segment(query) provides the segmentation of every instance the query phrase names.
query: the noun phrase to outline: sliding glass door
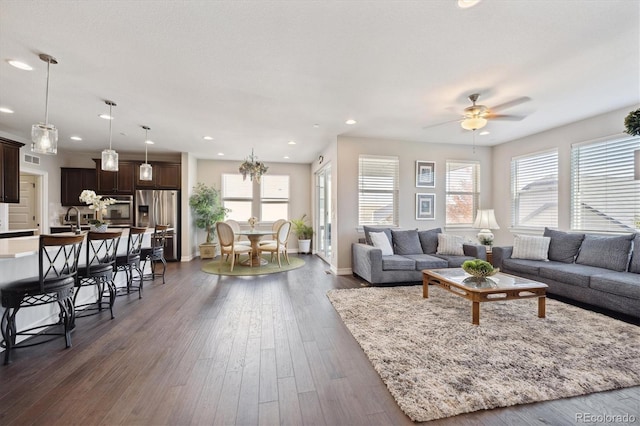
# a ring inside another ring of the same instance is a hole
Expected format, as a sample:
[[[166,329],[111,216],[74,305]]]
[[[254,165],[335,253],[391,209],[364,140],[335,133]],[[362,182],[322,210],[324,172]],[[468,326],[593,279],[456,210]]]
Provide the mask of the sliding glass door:
[[[331,197],[331,169],[329,164],[316,173],[316,206],[317,210],[315,215],[316,219],[316,252],[326,263],[331,263],[331,218],[332,214]]]

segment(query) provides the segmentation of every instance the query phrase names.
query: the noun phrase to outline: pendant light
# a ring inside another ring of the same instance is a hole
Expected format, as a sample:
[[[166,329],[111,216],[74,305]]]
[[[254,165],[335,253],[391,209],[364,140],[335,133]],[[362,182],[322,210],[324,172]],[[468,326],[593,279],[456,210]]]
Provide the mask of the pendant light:
[[[31,133],[32,143],[31,150],[36,153],[56,155],[57,153],[58,129],[52,124],[48,123],[48,109],[49,87],[49,73],[50,65],[58,63],[56,59],[49,55],[40,53],[39,58],[43,61],[47,62],[47,76],[46,89],[45,112],[45,122],[32,125],[32,129]]]
[[[140,166],[140,172],[139,179],[142,181],[152,181],[152,165],[148,164],[147,155],[147,148],[149,144],[153,144],[153,142],[148,139],[148,130],[151,129],[147,126],[141,126],[145,131],[145,163]]]
[[[117,105],[112,101],[106,100],[105,102],[109,107],[109,149],[102,150],[101,159],[101,166],[102,170],[107,171],[118,171],[118,153],[112,149],[112,120],[113,122],[112,107]]]

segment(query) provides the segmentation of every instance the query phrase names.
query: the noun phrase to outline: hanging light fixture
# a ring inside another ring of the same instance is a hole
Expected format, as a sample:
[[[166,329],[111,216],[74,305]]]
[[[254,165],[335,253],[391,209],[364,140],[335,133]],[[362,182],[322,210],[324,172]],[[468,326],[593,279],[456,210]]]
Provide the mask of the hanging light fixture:
[[[486,126],[487,122],[487,119],[480,117],[472,116],[474,117],[469,117],[464,119],[461,123],[461,127],[466,130],[475,130],[480,129]]]
[[[56,59],[49,55],[40,53],[39,58],[43,61],[47,62],[47,75],[46,90],[45,113],[45,122],[32,125],[32,129],[31,133],[32,143],[31,150],[36,153],[56,155],[57,153],[58,129],[52,124],[48,123],[48,110],[49,88],[49,73],[50,65],[58,63]]]
[[[112,107],[117,106],[113,101],[107,100],[105,102],[109,107],[109,149],[102,150],[101,159],[101,166],[102,170],[107,171],[118,171],[118,153],[112,149],[112,120],[113,122]]]
[[[151,129],[147,126],[141,126],[145,131],[145,163],[140,166],[140,172],[139,179],[142,181],[152,181],[152,165],[148,164],[147,155],[147,148],[149,144],[153,144],[153,142],[148,139],[148,131]]]
[[[247,175],[249,175],[251,180],[253,181],[255,177],[257,183],[260,183],[261,176],[267,172],[268,168],[264,163],[257,161],[257,157],[254,155],[253,148],[250,156],[246,158],[244,162],[239,166],[239,171],[243,176],[243,180],[246,180]]]

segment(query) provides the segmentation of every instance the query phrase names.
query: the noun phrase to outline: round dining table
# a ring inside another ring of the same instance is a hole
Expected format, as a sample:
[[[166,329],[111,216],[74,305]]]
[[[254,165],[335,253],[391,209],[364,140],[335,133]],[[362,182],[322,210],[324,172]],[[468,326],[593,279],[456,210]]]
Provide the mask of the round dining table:
[[[266,265],[268,262],[259,255],[259,242],[262,237],[268,235],[273,235],[273,230],[267,230],[249,229],[247,230],[243,230],[236,232],[236,235],[243,235],[247,237],[251,243],[252,253],[250,258],[242,262],[243,265],[250,266],[258,266]]]

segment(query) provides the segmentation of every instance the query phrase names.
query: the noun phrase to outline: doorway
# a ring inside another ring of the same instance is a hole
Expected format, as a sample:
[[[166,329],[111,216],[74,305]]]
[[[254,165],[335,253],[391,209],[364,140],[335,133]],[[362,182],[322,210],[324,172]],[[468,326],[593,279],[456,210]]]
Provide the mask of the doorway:
[[[8,230],[35,230],[42,234],[43,230],[41,226],[42,220],[42,210],[43,204],[41,200],[43,175],[38,174],[20,172],[20,202],[16,204],[9,204],[8,211]]]
[[[331,264],[331,254],[332,250],[331,241],[331,219],[332,215],[331,194],[331,170],[330,163],[316,173],[316,215],[315,213],[316,221],[317,236],[316,243],[316,254],[326,262]]]

